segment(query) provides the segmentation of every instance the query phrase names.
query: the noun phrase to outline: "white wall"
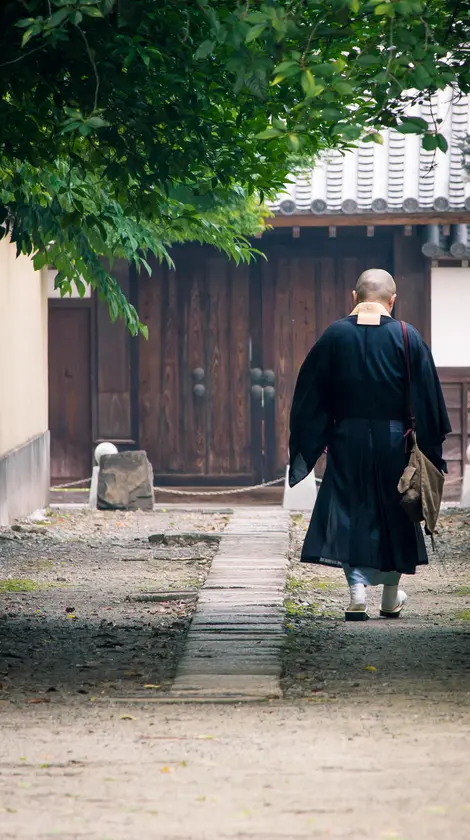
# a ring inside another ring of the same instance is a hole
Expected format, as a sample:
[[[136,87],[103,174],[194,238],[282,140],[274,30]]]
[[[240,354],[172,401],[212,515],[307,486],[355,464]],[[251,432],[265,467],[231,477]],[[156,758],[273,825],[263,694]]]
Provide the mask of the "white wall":
[[[4,237],[0,242],[0,456],[20,446],[34,437],[47,431],[48,427],[47,312],[47,293],[45,277],[34,270],[32,261],[26,256],[16,257],[16,248]]]
[[[470,367],[470,268],[454,267],[447,268],[437,267],[431,269],[431,347],[435,362],[437,367]]]

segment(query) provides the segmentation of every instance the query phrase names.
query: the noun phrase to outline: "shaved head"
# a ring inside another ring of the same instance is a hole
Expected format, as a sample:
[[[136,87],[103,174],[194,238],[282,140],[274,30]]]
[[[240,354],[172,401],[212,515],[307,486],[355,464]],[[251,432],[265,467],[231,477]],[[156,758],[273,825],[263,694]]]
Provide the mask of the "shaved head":
[[[364,302],[378,302],[382,304],[388,303],[396,293],[396,285],[392,276],[384,270],[380,269],[369,269],[362,273],[357,281],[356,288],[357,299],[359,303]]]

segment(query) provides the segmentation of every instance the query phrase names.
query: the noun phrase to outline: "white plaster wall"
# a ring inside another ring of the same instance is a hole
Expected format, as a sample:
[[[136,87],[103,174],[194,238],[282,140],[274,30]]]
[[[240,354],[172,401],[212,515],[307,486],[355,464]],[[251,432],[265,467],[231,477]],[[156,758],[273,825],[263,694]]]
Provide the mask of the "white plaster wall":
[[[431,347],[435,362],[437,367],[470,367],[470,268],[454,267],[447,268],[437,267],[431,270]]]
[[[23,256],[16,259],[16,248],[5,238],[0,241],[0,456],[20,446],[48,429],[48,379],[47,356],[47,285],[45,275],[35,271],[30,258]]]

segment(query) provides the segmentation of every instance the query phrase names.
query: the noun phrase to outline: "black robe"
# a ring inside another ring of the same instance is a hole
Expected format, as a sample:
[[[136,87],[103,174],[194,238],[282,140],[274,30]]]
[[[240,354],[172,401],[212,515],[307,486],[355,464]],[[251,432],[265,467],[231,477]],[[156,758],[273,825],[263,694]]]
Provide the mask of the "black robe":
[[[293,400],[290,423],[290,487],[305,478],[327,447],[327,465],[302,551],[301,561],[336,566],[347,565],[413,574],[417,566],[428,562],[421,526],[411,523],[399,505],[397,485],[408,459],[405,434],[410,425],[406,394],[407,381],[404,341],[400,322],[382,315],[378,326],[357,325],[357,316],[350,316],[331,325],[313,347],[300,369]],[[442,443],[451,429],[436,369],[429,349],[416,329],[408,325],[413,403],[418,444],[423,452],[440,470],[447,471],[442,456]]]

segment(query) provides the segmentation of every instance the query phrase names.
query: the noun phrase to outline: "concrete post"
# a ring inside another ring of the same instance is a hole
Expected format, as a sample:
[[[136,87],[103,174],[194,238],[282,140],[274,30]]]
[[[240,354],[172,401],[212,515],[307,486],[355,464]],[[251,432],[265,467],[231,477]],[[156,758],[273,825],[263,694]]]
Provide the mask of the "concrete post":
[[[465,508],[470,508],[470,446],[468,446],[466,453],[467,458],[467,462],[464,467],[464,468],[461,497],[461,506]]]
[[[96,462],[96,466],[93,466],[92,476],[90,488],[89,501],[89,507],[95,509],[97,508],[97,496],[98,486],[99,466],[100,460],[103,455],[116,454],[118,451],[117,447],[113,444],[109,442],[102,442],[95,448],[94,457]]]

